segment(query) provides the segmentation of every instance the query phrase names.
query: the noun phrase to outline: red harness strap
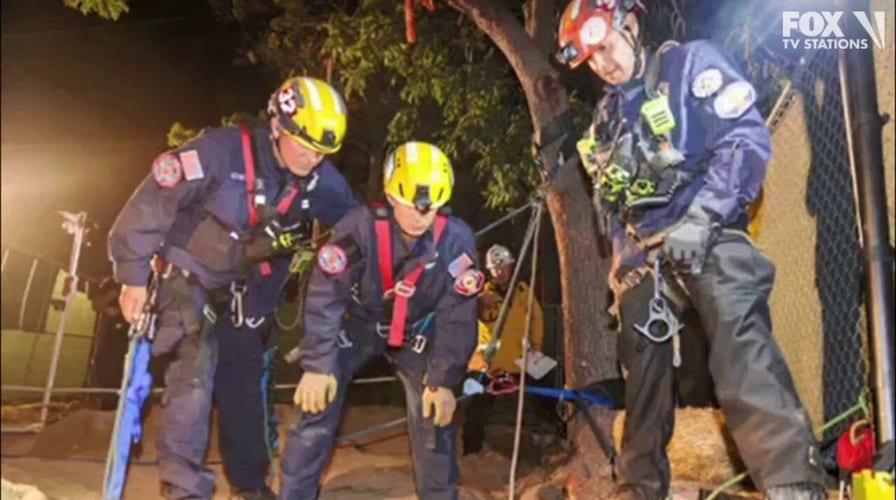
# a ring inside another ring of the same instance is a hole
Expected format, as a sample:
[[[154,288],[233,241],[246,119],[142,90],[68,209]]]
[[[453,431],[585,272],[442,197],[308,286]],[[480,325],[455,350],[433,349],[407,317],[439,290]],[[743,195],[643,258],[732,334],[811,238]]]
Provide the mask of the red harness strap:
[[[255,227],[258,223],[258,215],[256,210],[254,197],[256,188],[255,181],[255,164],[251,144],[251,136],[247,126],[243,123],[239,123],[239,127],[241,132],[244,171],[250,227]]]
[[[392,262],[392,244],[391,223],[388,218],[378,216],[375,220],[375,229],[377,241],[380,273],[383,281],[384,298],[394,295],[394,302],[391,323],[388,338],[388,345],[392,347],[401,347],[403,341],[408,309],[408,301],[415,291],[415,286],[424,269],[424,263],[420,263],[410,272],[396,283],[394,280]],[[433,229],[434,245],[438,243],[447,223],[448,217],[443,214],[437,214]]]
[[[239,127],[241,132],[244,171],[250,227],[255,227],[259,221],[258,213],[255,204],[256,184],[254,156],[252,152],[250,131],[244,123],[239,123]],[[289,185],[287,194],[281,199],[276,208],[277,213],[284,216],[288,211],[292,203],[300,191],[293,180]],[[264,276],[270,275],[272,271],[270,261],[264,261],[259,264],[260,273]]]

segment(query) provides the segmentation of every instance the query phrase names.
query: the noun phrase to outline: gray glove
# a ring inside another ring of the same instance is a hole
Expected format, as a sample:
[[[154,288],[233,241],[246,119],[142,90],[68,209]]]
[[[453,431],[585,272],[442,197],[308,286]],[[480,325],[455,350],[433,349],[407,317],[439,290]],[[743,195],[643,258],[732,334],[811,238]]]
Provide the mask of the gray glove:
[[[681,264],[685,264],[702,262],[705,257],[711,232],[712,223],[708,215],[700,208],[692,207],[681,221],[671,229],[664,239],[663,246],[663,253],[669,259]]]

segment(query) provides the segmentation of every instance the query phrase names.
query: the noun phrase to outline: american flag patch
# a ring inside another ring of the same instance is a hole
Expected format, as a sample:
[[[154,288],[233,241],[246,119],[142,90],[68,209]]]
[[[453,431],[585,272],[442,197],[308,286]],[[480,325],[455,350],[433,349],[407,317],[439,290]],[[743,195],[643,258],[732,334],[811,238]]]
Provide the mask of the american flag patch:
[[[178,153],[183,170],[185,179],[188,181],[204,178],[204,174],[197,150],[189,150]]]
[[[473,264],[473,260],[468,254],[464,252],[458,257],[448,265],[448,271],[453,278],[456,278]]]

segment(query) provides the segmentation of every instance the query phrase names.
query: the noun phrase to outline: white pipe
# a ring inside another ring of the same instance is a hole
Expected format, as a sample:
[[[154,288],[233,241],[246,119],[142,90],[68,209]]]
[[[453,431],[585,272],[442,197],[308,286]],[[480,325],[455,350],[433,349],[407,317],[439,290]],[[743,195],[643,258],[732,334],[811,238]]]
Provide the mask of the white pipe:
[[[71,282],[65,298],[65,304],[59,319],[50,367],[43,399],[40,422],[42,426],[46,423],[48,408],[55,380],[64,334],[66,316],[71,306],[72,300],[77,290],[77,271],[86,220],[86,212],[80,212],[77,216],[77,221],[74,227],[74,234],[72,250],[69,267],[69,275]]]
[[[23,330],[25,310],[28,300],[28,298],[37,266],[38,261],[36,258],[32,260],[32,264],[26,284],[22,298],[22,301],[20,309],[18,327]]]

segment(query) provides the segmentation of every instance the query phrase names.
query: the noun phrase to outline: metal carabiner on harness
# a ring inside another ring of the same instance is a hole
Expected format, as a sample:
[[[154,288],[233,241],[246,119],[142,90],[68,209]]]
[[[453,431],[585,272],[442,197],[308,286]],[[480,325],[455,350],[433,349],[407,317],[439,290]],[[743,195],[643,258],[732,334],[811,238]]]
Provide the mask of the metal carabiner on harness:
[[[239,328],[244,324],[245,319],[244,315],[243,298],[247,290],[246,284],[235,281],[230,284],[231,300],[230,306],[231,312],[231,317],[234,327]]]
[[[633,324],[634,329],[643,336],[655,343],[662,343],[672,338],[673,344],[673,366],[677,367],[681,365],[680,350],[680,337],[679,332],[683,325],[670,307],[662,292],[661,260],[657,258],[654,262],[654,296],[650,299],[648,317],[643,325]]]

